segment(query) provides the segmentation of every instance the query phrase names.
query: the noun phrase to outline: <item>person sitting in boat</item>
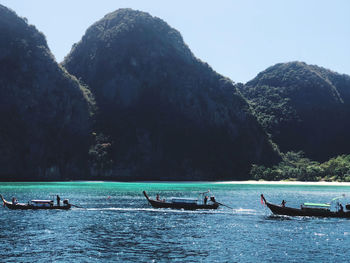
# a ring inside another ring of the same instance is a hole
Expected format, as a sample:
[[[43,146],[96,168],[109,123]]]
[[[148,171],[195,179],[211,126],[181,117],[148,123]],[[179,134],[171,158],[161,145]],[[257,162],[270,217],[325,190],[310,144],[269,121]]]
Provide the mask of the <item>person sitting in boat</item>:
[[[216,203],[216,200],[214,196],[211,196],[210,199],[211,202]]]
[[[206,205],[208,200],[208,196],[205,196],[204,199],[204,204]]]
[[[286,201],[284,200],[282,200],[281,205],[283,207],[285,207]]]
[[[14,196],[12,199],[12,204],[15,205],[19,202],[17,200]]]
[[[342,213],[344,212],[344,209],[342,204],[340,202],[339,207],[339,212]]]

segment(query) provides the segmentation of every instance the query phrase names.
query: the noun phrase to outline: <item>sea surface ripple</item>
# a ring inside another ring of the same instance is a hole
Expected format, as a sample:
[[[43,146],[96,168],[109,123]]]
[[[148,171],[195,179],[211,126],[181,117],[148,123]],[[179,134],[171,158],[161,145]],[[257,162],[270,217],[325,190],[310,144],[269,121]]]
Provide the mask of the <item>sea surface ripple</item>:
[[[55,183],[0,183],[0,192],[8,201],[14,196],[21,202],[26,202],[32,199],[48,199],[50,195],[60,194],[61,199],[68,198],[70,202],[85,208],[73,208],[68,211],[18,211],[0,208],[0,262],[170,262],[349,262],[350,228],[350,219],[329,219],[273,216],[269,210],[260,204],[260,194],[264,192],[266,199],[277,204],[284,198],[289,206],[299,207],[302,202],[329,202],[332,198],[346,193],[346,199],[350,203],[350,186],[315,186],[252,184],[172,183],[62,182]],[[199,197],[198,193],[203,192],[210,189],[217,200],[233,208],[221,207],[216,211],[189,211],[166,209],[154,209],[147,202],[141,192],[145,190],[152,196],[159,192],[161,198],[180,197]]]

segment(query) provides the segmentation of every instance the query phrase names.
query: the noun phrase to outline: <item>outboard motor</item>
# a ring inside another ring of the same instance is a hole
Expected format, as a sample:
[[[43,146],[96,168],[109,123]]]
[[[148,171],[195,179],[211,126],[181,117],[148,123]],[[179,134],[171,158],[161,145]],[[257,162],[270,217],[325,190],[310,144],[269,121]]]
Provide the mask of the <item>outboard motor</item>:
[[[66,206],[69,204],[69,200],[68,199],[64,199],[63,201],[63,205]]]

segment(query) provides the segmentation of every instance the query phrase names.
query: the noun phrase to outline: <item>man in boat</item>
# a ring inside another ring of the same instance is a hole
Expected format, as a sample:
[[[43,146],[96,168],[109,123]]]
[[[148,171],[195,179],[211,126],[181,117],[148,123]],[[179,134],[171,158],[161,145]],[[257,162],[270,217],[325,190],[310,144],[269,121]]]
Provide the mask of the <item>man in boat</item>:
[[[216,203],[216,200],[214,196],[211,196],[210,199],[211,202]]]
[[[342,213],[344,212],[344,209],[342,204],[340,202],[339,207],[339,212]]]
[[[58,194],[57,197],[57,206],[60,206],[60,198]]]
[[[208,196],[205,196],[204,199],[204,204],[206,205],[208,200]]]
[[[14,196],[12,199],[12,204],[15,205],[19,202],[17,200]]]
[[[282,200],[281,205],[283,207],[285,207],[286,201],[284,200]]]
[[[159,194],[156,195],[156,200],[160,202],[165,202],[165,199],[161,200]]]

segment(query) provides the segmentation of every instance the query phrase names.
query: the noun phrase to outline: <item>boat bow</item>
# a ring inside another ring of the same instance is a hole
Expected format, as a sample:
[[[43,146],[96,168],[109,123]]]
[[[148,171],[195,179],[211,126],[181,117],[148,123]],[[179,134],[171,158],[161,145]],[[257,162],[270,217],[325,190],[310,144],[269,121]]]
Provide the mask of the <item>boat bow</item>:
[[[146,192],[147,191],[143,191],[144,196],[145,196],[148,201],[149,203],[150,201],[150,199]]]

